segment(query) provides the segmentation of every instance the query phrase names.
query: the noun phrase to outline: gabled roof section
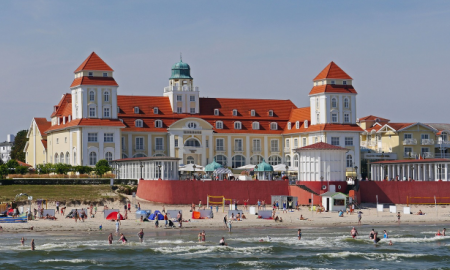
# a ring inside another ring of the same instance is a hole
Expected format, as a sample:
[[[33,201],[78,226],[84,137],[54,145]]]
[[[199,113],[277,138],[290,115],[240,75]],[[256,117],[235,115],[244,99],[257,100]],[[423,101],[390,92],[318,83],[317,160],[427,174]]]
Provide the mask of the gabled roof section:
[[[76,73],[83,70],[102,71],[113,71],[113,69],[108,65],[94,52],[92,52],[88,57],[74,72],[75,73]]]
[[[46,149],[47,151],[47,140],[41,140],[42,143],[45,150]]]
[[[348,79],[352,80],[352,78],[346,73],[336,64],[332,61],[314,78],[314,82],[315,80],[328,79],[326,78],[335,79]]]
[[[380,122],[385,122],[385,121],[389,122],[391,120],[384,118],[372,115],[370,115],[365,117],[359,118],[359,121],[376,121],[376,119],[379,119]]]
[[[443,132],[441,131],[445,131],[449,132],[450,130],[450,124],[442,123],[427,123],[425,124],[439,131],[439,132],[438,136],[439,135]]]
[[[334,93],[353,94],[358,94],[352,85],[339,85],[327,84],[325,85],[317,85],[313,87],[309,94],[310,95],[322,93]]]
[[[100,119],[94,118],[96,119],[88,118],[83,118],[81,119],[76,119],[71,121],[64,124],[56,125],[51,126],[46,132],[47,133],[53,131],[71,127],[82,126],[97,126],[112,127],[116,127],[123,128],[126,126],[118,119]]]
[[[55,109],[51,116],[51,117],[58,116],[68,116],[72,114],[71,95],[72,94],[67,93],[66,94],[65,93],[56,107],[56,111]]]
[[[318,142],[318,143],[313,144],[296,149],[297,150],[338,150],[349,151],[347,150],[349,149],[338,146],[337,146],[322,142]]]
[[[310,123],[310,107],[304,107],[302,108],[292,109],[290,114],[289,121],[291,124],[291,129],[289,130],[286,124],[286,127],[283,133],[284,134],[289,134],[296,133],[300,132],[301,129],[304,129],[304,125],[306,120]],[[297,120],[299,123],[299,127],[297,130],[296,125]]]
[[[70,87],[73,87],[81,85],[92,85],[111,86],[118,86],[118,85],[114,78],[110,77],[94,77],[85,76],[81,77],[75,78]]]
[[[34,118],[34,120],[36,124],[41,135],[41,136],[45,136],[45,131],[51,127],[51,123],[49,120],[48,122],[46,118]]]

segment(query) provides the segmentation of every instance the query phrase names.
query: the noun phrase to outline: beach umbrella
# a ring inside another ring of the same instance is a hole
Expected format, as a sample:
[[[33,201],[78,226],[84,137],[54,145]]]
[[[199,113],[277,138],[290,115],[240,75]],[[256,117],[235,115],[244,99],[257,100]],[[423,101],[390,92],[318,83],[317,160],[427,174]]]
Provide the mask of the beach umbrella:
[[[118,212],[111,212],[106,218],[106,220],[116,220],[117,218],[117,216]],[[120,220],[124,220],[123,216],[120,214],[119,213]]]

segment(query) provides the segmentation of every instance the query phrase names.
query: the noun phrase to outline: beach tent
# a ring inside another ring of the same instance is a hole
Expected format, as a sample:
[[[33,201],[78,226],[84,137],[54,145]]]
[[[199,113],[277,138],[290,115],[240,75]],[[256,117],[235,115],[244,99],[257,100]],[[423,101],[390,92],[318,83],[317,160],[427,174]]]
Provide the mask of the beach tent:
[[[156,210],[158,211],[156,211],[149,216],[150,221],[151,220],[155,220],[155,215],[157,215],[159,221],[160,220],[164,220],[164,215],[162,215],[160,211]]]
[[[192,215],[192,219],[200,219],[201,215],[201,213],[197,211],[193,211]]]
[[[118,212],[112,212],[105,218],[108,220],[116,220],[117,218],[117,216]],[[119,213],[120,220],[124,220],[123,216],[120,214]]]
[[[136,219],[140,219],[141,215],[144,219],[149,218],[147,217],[151,214],[151,210],[139,210],[135,213],[136,215]]]

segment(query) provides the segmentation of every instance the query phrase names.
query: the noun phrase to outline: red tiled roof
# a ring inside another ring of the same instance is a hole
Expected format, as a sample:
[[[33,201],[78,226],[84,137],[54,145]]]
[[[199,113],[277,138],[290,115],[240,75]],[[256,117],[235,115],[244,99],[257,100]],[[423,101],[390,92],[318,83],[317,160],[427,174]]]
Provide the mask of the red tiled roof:
[[[47,149],[47,140],[41,140],[42,143],[45,149]]]
[[[360,121],[364,120],[365,121],[375,121],[377,119],[381,120],[380,121],[380,122],[389,121],[391,120],[384,118],[376,116],[370,115],[365,117],[359,118]]]
[[[416,123],[387,123],[389,124],[385,124],[387,125],[395,130],[399,130],[415,124]]]
[[[319,80],[327,78],[336,79],[351,79],[349,80],[353,79],[347,74],[336,64],[332,61],[314,78],[314,82],[315,80]]]
[[[337,146],[322,142],[319,142],[314,144],[306,146],[296,149],[297,150],[343,150],[348,151],[348,149]]]
[[[99,119],[87,118],[83,118],[81,119],[76,119],[69,122],[64,123],[66,124],[55,125],[49,128],[46,132],[47,133],[51,131],[58,130],[69,127],[82,126],[99,126],[120,127],[125,127],[125,126],[120,120],[116,119]]]
[[[96,77],[82,76],[84,77],[75,78],[70,87],[73,87],[81,85],[92,85],[111,86],[118,86],[118,85],[114,78],[110,77]]]
[[[17,160],[17,161],[19,165],[19,166],[32,167],[32,165],[30,165],[19,160]]]
[[[304,108],[299,108],[291,110],[291,114],[289,118],[289,122],[291,123],[291,130],[287,129],[287,124],[283,134],[285,134],[298,133],[300,129],[304,129],[304,123],[307,119],[310,125],[310,107],[302,107]],[[299,129],[296,128],[296,122],[299,121]]]
[[[371,127],[366,129],[367,132],[371,132],[373,130],[377,131],[381,129],[383,126],[379,124],[376,124]]]
[[[309,94],[310,95],[322,93],[337,93],[358,94],[352,85],[345,85],[327,84],[325,85],[318,85],[313,87]]]
[[[434,158],[430,159],[416,159],[398,160],[388,160],[384,161],[372,162],[372,164],[388,164],[407,163],[420,163],[439,162],[450,162],[450,159],[437,158]]]
[[[51,117],[58,116],[64,116],[68,117],[72,112],[71,98],[71,94],[67,93],[66,94],[65,93],[56,107],[56,111],[55,109],[51,116]]]
[[[42,136],[44,137],[45,135],[45,131],[49,128],[51,127],[51,123],[49,120],[48,122],[46,118],[34,118],[34,122],[35,121],[41,135]]]
[[[308,128],[304,128],[303,124],[300,128],[301,129],[296,129],[296,133],[312,132],[323,131],[354,131],[361,132],[365,131],[358,125],[354,124],[320,124],[316,125],[309,125]]]
[[[94,52],[92,52],[88,57],[74,72],[75,73],[76,73],[83,70],[102,71],[113,71],[113,69],[109,66]]]

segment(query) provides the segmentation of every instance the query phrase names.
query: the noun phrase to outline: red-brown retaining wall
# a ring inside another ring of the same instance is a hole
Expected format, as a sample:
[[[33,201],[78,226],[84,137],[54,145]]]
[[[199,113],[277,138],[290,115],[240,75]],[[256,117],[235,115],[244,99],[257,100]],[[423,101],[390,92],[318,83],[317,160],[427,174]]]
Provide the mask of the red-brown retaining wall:
[[[289,189],[290,196],[293,196],[298,198],[298,204],[301,205],[310,205],[311,194],[313,194],[295,185],[291,185],[290,184]],[[322,201],[322,197],[314,194],[313,197],[313,204],[316,205],[321,205]]]
[[[200,199],[204,205],[207,200],[207,195],[220,196],[224,196],[228,199],[238,200],[240,205],[243,201],[249,199],[249,204],[257,204],[258,199],[263,200],[269,205],[271,202],[271,195],[289,195],[289,182],[285,181],[195,181],[161,180],[140,180],[137,192],[137,196],[146,200],[168,204],[189,204],[193,203],[197,204]]]
[[[323,181],[297,181],[296,183],[299,185],[304,185],[308,187],[310,189],[319,194],[324,193],[328,191],[328,185],[334,185],[335,187],[335,191],[338,192],[346,193],[347,191],[347,182],[345,181],[329,181],[331,182]],[[327,187],[325,188],[327,189],[322,189],[323,186]]]
[[[407,204],[407,197],[450,197],[450,182],[421,182],[417,181],[413,182],[381,181],[360,181],[360,194],[361,202],[366,203],[376,203],[376,195],[378,195],[378,202],[382,203]],[[434,199],[414,199],[413,202],[418,203],[434,203]],[[450,199],[438,199],[436,202],[449,203]]]

